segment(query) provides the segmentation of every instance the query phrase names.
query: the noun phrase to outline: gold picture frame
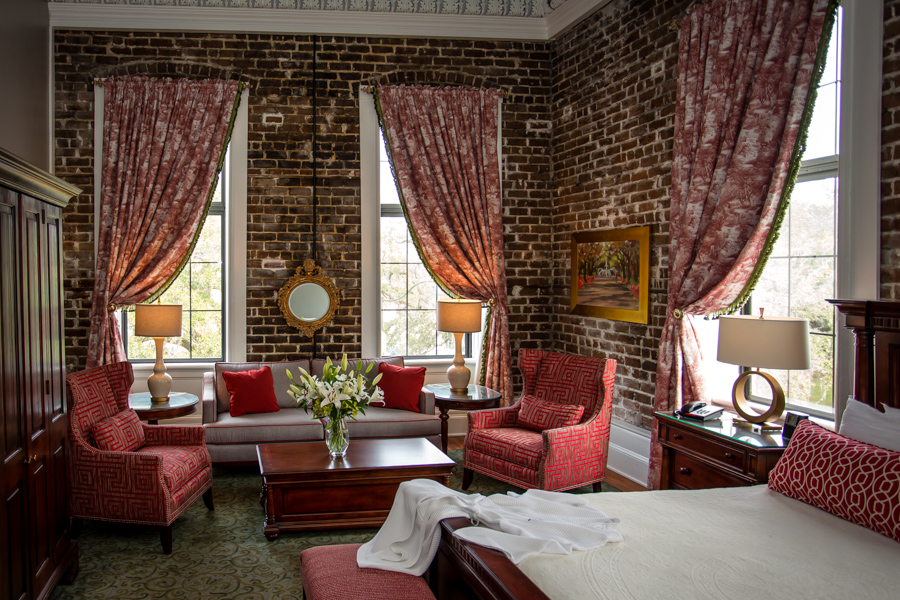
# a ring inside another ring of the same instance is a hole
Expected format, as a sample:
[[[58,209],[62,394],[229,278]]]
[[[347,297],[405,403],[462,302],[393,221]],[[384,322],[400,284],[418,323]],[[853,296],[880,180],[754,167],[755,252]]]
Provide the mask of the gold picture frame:
[[[629,322],[647,324],[649,317],[650,226],[573,233],[571,244],[571,313],[586,316]]]
[[[315,332],[331,323],[340,304],[341,296],[340,292],[332,280],[321,272],[321,268],[315,264],[313,260],[307,258],[296,270],[294,274],[278,292],[278,305],[286,321],[308,337],[312,337]]]

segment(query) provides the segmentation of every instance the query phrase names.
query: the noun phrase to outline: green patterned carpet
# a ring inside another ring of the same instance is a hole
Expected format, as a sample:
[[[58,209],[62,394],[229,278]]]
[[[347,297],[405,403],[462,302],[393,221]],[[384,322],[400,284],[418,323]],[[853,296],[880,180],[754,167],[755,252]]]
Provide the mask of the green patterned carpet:
[[[243,468],[214,468],[214,512],[208,511],[202,501],[195,502],[174,524],[173,554],[163,555],[157,528],[85,521],[78,541],[80,571],[74,585],[58,585],[50,600],[176,600],[283,600],[303,598],[299,570],[299,555],[302,550],[318,545],[365,542],[375,535],[376,529],[365,529],[283,534],[271,543],[261,534],[265,515],[259,503],[260,479],[257,466]],[[468,492],[487,495],[522,490],[477,474]],[[461,466],[453,469],[451,488],[461,490]],[[458,463],[461,459],[461,449],[449,453]],[[590,487],[584,487],[574,493],[590,492]],[[604,484],[604,492],[616,490]]]

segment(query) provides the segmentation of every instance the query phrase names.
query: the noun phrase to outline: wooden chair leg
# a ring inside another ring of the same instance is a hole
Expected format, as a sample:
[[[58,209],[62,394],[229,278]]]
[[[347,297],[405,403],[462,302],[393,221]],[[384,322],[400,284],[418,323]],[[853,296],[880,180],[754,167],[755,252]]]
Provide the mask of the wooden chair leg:
[[[210,511],[214,511],[214,504],[213,500],[212,487],[210,487],[203,495],[203,501],[206,506]]]
[[[159,528],[160,538],[164,553],[168,555],[172,553],[173,540],[172,535],[172,526],[171,524],[167,526],[160,526]]]
[[[598,493],[602,491],[602,482],[599,481],[592,484],[592,488],[593,492]]]
[[[83,523],[83,519],[79,518],[72,518],[69,533],[71,539],[77,539],[81,535]]]
[[[462,490],[467,490],[470,486],[473,479],[474,473],[471,469],[464,468],[463,472],[462,485]]]

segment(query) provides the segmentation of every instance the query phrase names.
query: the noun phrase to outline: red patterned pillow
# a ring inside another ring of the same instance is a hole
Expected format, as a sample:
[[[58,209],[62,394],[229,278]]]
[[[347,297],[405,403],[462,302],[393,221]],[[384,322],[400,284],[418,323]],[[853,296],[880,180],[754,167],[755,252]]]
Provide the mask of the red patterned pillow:
[[[803,421],[794,433],[784,454],[770,474],[769,488],[827,511],[835,515],[900,541],[900,453],[856,441],[825,429],[809,421]]]
[[[100,450],[118,452],[129,452],[144,446],[146,441],[142,424],[134,409],[128,409],[98,422],[94,425],[91,431],[96,445]]]
[[[236,417],[248,414],[276,412],[280,410],[274,390],[274,379],[269,366],[264,366],[258,370],[237,371],[233,372],[223,371],[222,375],[226,388],[230,395],[230,415]]]
[[[401,409],[419,413],[419,402],[427,367],[402,367],[382,362],[379,366],[379,372],[382,376],[377,385],[384,391],[383,399],[385,408]]]
[[[537,431],[573,426],[580,422],[584,410],[584,406],[557,403],[541,399],[533,396],[523,395],[518,416],[518,426]]]

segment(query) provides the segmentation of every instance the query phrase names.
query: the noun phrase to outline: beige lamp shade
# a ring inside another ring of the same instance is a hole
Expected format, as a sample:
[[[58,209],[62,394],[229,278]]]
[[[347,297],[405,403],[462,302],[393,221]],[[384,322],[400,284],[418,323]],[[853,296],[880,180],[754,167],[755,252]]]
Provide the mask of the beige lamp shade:
[[[135,308],[135,335],[151,337],[180,337],[182,333],[182,304],[137,304]]]
[[[810,368],[810,347],[809,324],[807,319],[784,317],[762,317],[749,315],[720,317],[717,359],[721,362],[749,367],[789,370],[804,369]]]
[[[469,333],[481,331],[481,301],[465,299],[443,299],[438,301],[437,314],[437,330],[442,332]]]

